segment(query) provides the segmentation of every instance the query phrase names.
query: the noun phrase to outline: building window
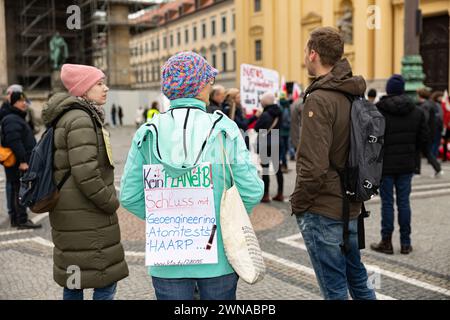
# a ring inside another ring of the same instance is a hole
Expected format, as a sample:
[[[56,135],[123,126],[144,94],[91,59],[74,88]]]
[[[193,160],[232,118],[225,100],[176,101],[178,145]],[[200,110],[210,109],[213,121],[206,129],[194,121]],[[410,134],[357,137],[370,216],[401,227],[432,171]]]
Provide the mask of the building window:
[[[256,40],[255,43],[255,60],[257,61],[261,61],[262,59],[262,40]]]
[[[143,54],[143,47],[141,43],[140,47],[140,51],[138,52],[140,52],[140,56],[144,55]]]
[[[227,54],[228,53],[224,52],[222,54],[222,68],[223,72],[226,72],[227,70]]]
[[[205,39],[207,35],[206,28],[206,23],[203,23],[202,26],[202,38]]]
[[[200,0],[195,0],[195,9],[196,9],[200,8]]]
[[[211,35],[214,36],[216,35],[216,21],[214,20],[212,20],[211,25]]]
[[[179,16],[181,17],[183,13],[183,6],[180,6],[178,12]]]
[[[156,50],[159,50],[160,48],[160,42],[159,37],[156,42]]]
[[[234,31],[236,28],[236,17],[235,13],[233,13],[232,18],[232,30]]]
[[[236,50],[233,50],[233,71],[237,70],[236,69],[236,63],[237,65],[236,58]]]
[[[195,25],[193,28],[193,40],[194,42],[197,41],[197,28]]]
[[[181,32],[178,32],[177,35],[177,45],[180,46],[181,44]]]
[[[256,12],[260,12],[262,8],[261,0],[254,0],[254,11]]]
[[[172,48],[174,45],[174,38],[172,33],[170,36],[170,47]]]
[[[148,67],[146,67],[146,82],[148,83],[150,80],[150,68]]]
[[[163,39],[163,48],[166,49],[167,49],[167,36],[164,36]]]
[[[152,39],[151,44],[151,52],[154,52],[155,50],[155,43]]]
[[[187,28],[185,31],[185,43],[188,44],[189,40],[189,31]]]
[[[212,54],[212,64],[215,69],[217,65],[216,61],[217,63],[217,59],[216,54]]]
[[[223,16],[222,19],[222,33],[226,33],[227,31],[227,20],[226,16]]]
[[[147,55],[148,51],[148,44],[146,41],[145,46],[145,52]]]

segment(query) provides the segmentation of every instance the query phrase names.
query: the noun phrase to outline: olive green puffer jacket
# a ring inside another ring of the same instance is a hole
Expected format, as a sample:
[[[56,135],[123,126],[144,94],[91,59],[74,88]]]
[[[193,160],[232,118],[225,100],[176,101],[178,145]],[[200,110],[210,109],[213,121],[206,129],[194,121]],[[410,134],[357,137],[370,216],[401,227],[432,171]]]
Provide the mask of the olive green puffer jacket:
[[[50,220],[54,245],[54,280],[61,286],[66,287],[68,278],[72,274],[67,272],[69,266],[77,266],[81,271],[81,288],[103,288],[128,276],[128,268],[124,258],[124,250],[120,241],[120,230],[116,211],[119,207],[119,203],[114,185],[114,168],[109,162],[102,132],[102,125],[100,119],[93,109],[82,101],[65,93],[60,93],[53,96],[45,106],[43,112],[43,120],[47,126],[62,112],[75,106],[85,108],[85,111],[76,109],[65,113],[56,125],[54,136],[54,177],[56,182],[60,182],[65,173],[70,169],[72,174],[61,189],[59,203],[50,214]],[[95,129],[93,119],[97,125]]]

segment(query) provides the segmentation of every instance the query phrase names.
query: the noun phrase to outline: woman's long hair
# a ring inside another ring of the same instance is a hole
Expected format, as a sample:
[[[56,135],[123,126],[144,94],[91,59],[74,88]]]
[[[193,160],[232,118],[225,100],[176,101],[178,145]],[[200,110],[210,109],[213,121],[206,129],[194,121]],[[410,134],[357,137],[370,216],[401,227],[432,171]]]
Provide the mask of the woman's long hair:
[[[229,118],[233,120],[234,121],[235,120],[236,110],[236,109],[240,107],[240,105],[237,105],[235,101],[236,96],[240,93],[240,90],[235,88],[231,88],[226,91],[225,104],[229,105],[230,107]]]

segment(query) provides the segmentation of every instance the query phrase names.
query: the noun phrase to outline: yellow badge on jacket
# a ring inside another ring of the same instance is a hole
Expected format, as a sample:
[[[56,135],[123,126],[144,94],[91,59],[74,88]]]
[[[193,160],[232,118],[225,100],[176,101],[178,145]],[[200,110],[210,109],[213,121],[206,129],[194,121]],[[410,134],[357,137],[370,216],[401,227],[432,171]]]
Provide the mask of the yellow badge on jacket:
[[[314,116],[314,112],[312,111],[310,111],[309,114],[309,118],[312,118]]]
[[[112,149],[110,141],[110,133],[104,128],[102,128],[103,137],[104,137],[105,146],[107,153],[108,158],[111,165],[112,166],[114,167],[114,163],[112,153]]]

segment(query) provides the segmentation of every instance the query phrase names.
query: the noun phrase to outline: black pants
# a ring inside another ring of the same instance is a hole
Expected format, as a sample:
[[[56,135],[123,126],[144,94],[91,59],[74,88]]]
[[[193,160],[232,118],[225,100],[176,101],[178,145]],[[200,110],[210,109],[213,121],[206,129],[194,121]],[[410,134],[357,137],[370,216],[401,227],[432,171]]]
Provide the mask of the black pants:
[[[13,177],[7,177],[8,183],[11,183],[12,189],[9,195],[9,200],[11,207],[11,222],[19,225],[27,222],[28,218],[26,207],[22,206],[19,201],[19,196],[20,184],[19,175]]]
[[[263,163],[262,161],[261,165],[263,169],[262,177],[264,184],[264,195],[268,195],[269,193],[270,182],[269,173],[269,169],[270,163],[271,161],[276,172],[276,175],[278,187],[278,194],[283,194],[283,187],[284,181],[283,174],[280,169],[280,159],[278,158],[271,157],[266,159],[270,159],[270,162],[266,161],[269,163]]]

